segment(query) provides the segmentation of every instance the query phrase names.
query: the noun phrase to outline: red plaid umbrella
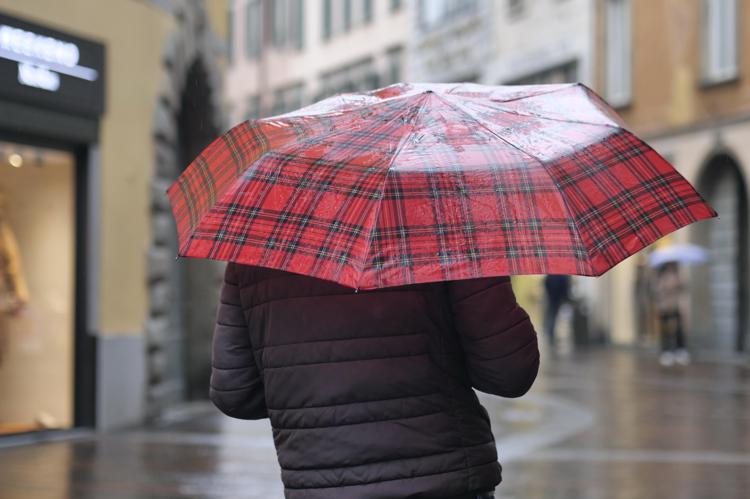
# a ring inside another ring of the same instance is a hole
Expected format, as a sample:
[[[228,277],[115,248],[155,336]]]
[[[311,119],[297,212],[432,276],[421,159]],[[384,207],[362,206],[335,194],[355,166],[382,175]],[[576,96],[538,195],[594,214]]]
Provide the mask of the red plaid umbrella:
[[[368,93],[339,95],[285,115],[240,123],[213,142],[188,167],[167,191],[178,227],[179,255],[230,261],[280,269],[321,278],[364,289],[423,282],[518,274],[559,274],[598,275],[664,235],[693,222],[717,215],[688,182],[661,156],[625,128],[616,113],[584,85],[486,86],[471,84],[399,84]]]

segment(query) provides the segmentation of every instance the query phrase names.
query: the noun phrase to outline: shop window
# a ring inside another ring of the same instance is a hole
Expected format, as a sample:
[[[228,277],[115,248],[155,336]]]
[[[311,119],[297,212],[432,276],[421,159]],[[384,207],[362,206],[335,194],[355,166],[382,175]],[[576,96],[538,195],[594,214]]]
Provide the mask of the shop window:
[[[0,142],[0,402],[0,434],[22,432],[52,428],[70,428],[73,424],[75,269],[75,167],[73,155],[67,152]]]

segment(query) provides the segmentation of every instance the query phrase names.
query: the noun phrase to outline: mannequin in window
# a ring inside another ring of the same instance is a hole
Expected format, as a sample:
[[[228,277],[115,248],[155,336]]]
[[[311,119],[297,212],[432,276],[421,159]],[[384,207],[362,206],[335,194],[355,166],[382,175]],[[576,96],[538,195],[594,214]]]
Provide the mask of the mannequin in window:
[[[0,184],[0,314],[7,315],[17,315],[29,301],[29,291],[23,274],[21,257],[18,245],[7,218],[7,198],[4,188]]]

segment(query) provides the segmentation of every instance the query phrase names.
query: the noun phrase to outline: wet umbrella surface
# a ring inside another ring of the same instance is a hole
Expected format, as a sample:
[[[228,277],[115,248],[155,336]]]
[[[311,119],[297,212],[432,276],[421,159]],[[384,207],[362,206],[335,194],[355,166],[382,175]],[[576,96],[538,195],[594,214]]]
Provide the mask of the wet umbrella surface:
[[[716,213],[666,160],[625,128],[619,118],[593,91],[580,84],[491,87],[473,84],[398,84],[368,93],[339,95],[285,115],[241,123],[213,142],[167,190],[179,230],[179,255],[230,261],[291,271],[366,289],[422,282],[517,274],[563,274],[598,275],[667,233]]]

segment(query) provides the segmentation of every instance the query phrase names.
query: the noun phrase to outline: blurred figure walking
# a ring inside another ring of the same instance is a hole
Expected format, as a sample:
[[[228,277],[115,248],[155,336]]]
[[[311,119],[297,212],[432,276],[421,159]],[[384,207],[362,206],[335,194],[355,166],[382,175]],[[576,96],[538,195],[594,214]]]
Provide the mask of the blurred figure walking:
[[[661,348],[660,363],[664,366],[670,366],[675,363],[686,365],[690,362],[690,356],[686,349],[686,343],[683,317],[681,311],[682,300],[685,287],[678,262],[671,261],[663,264],[657,268],[657,273],[655,285],[655,293],[656,303],[659,319],[659,326],[661,337]]]
[[[546,275],[544,283],[547,307],[546,309],[544,329],[550,346],[555,346],[555,332],[557,320],[561,307],[570,300],[571,277],[568,275]]]

